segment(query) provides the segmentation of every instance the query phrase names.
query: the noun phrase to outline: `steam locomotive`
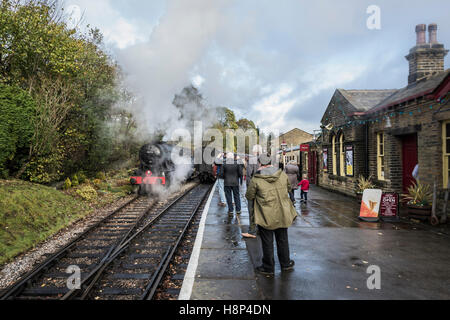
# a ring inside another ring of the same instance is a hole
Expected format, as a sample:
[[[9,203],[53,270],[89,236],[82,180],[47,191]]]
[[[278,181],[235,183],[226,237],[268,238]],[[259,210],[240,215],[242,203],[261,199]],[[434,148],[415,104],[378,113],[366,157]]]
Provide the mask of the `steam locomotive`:
[[[130,179],[131,184],[139,187],[137,192],[141,195],[152,193],[152,189],[156,186],[161,186],[168,189],[174,182],[182,182],[198,178],[203,183],[207,183],[215,181],[215,177],[213,171],[213,166],[205,163],[198,165],[193,165],[194,161],[190,151],[164,142],[145,144],[140,150],[139,155],[140,165],[134,176]],[[173,157],[178,155],[179,159],[184,159],[181,163],[175,164]]]

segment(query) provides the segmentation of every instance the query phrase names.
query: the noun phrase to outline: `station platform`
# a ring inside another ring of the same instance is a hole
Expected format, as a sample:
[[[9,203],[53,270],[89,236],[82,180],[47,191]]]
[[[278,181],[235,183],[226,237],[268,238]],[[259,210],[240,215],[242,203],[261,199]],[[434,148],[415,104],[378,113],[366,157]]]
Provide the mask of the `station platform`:
[[[243,212],[241,216],[228,217],[228,210],[218,206],[219,196],[217,188],[212,193],[205,209],[193,253],[180,296],[180,300],[359,300],[450,299],[450,274],[447,269],[450,264],[450,234],[448,226],[436,228],[402,219],[395,223],[368,223],[358,220],[359,206],[356,200],[312,186],[307,205],[297,202],[296,207],[299,216],[289,231],[291,258],[297,263],[293,272],[281,272],[275,250],[276,272],[274,277],[266,277],[255,273],[254,268],[261,265],[262,252],[260,239],[244,239],[241,234],[248,231],[249,218],[245,196],[245,187],[241,192]],[[370,276],[367,269],[371,266],[378,266],[381,272],[381,289],[369,289],[367,283]]]

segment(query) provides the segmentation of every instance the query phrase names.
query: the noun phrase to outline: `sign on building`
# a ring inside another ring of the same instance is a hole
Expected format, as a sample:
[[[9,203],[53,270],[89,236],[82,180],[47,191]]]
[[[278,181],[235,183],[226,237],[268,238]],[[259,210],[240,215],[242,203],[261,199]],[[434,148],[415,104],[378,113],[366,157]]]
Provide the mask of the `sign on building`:
[[[323,168],[324,172],[328,172],[328,149],[323,149]]]
[[[353,146],[346,146],[346,175],[349,176],[353,177],[354,175],[354,150]]]
[[[300,146],[300,151],[303,152],[309,152],[310,150],[310,146],[306,144],[304,144]]]

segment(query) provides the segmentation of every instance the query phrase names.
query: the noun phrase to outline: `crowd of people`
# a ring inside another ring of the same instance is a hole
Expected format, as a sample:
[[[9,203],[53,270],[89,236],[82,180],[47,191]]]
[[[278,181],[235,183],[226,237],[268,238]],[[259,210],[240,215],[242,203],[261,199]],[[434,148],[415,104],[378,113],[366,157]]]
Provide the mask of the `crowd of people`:
[[[295,162],[291,162],[282,169],[274,164],[270,156],[257,151],[251,156],[247,156],[242,159],[234,153],[222,154],[215,160],[215,169],[218,182],[218,188],[220,196],[219,206],[228,208],[228,214],[231,218],[235,214],[239,216],[242,212],[241,193],[246,185],[245,196],[247,200],[250,224],[249,231],[242,236],[246,238],[256,239],[258,235],[261,239],[263,255],[262,264],[256,268],[257,272],[264,275],[274,275],[275,271],[274,248],[274,237],[276,241],[278,257],[283,271],[289,271],[294,269],[295,263],[290,257],[288,230],[293,224],[298,215],[295,206],[295,193],[300,187],[301,191],[301,202],[306,204],[308,200],[309,182],[306,176],[301,176],[300,170]]]

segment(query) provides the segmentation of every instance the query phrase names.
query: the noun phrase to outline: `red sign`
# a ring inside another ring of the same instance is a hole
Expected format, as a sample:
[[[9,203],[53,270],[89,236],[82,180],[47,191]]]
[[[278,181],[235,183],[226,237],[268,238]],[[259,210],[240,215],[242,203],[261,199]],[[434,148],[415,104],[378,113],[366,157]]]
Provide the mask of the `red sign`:
[[[382,219],[383,218],[397,218],[399,209],[399,195],[395,193],[384,193],[382,197],[380,210]]]
[[[305,144],[300,146],[300,151],[303,152],[309,152],[310,150],[310,146]]]
[[[166,178],[164,177],[154,177],[152,172],[150,170],[146,172],[146,176],[144,177],[141,176],[131,177],[131,184],[134,185],[143,185],[141,184],[148,185],[154,185],[158,184],[158,182],[162,185],[166,185]]]

